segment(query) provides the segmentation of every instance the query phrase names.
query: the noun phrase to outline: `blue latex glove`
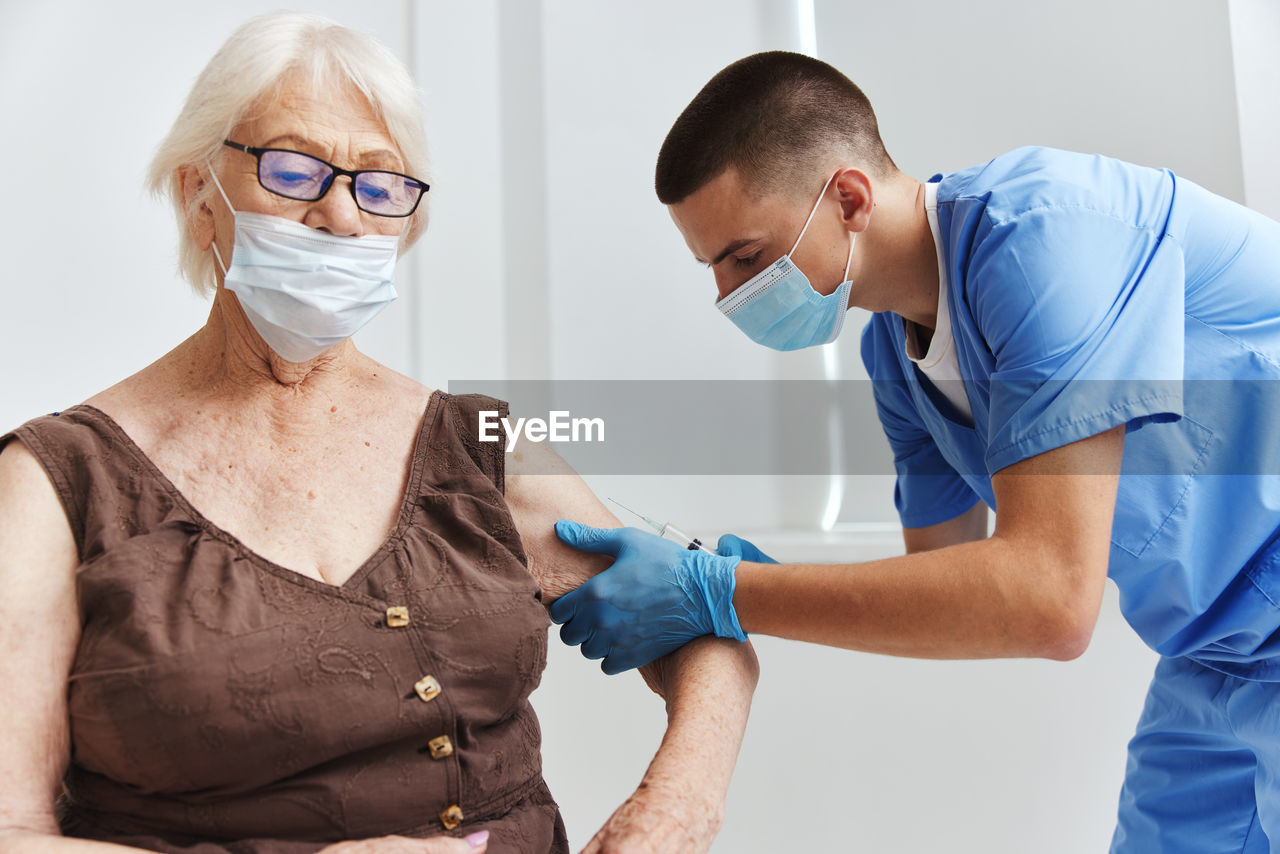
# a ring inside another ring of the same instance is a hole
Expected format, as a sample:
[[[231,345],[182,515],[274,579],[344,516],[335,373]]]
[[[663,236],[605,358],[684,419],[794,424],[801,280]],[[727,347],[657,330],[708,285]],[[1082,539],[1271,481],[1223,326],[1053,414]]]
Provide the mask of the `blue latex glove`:
[[[579,550],[614,556],[614,565],[550,605],[550,617],[563,625],[560,638],[569,645],[581,645],[583,654],[590,659],[603,659],[602,670],[611,675],[646,664],[705,634],[747,640],[731,604],[735,585],[734,571],[741,558],[685,549],[673,542],[636,528],[600,529],[561,519],[554,528],[561,541]]]
[[[717,553],[726,556],[736,556],[746,562],[778,564],[778,561],[762,552],[752,543],[735,535],[726,533],[719,538],[717,546]]]

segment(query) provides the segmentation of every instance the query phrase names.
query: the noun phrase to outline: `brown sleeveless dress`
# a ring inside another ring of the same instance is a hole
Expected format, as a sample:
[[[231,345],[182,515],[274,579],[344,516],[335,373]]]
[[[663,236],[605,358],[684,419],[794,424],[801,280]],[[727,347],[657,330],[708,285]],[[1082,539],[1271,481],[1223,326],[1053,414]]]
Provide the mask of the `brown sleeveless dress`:
[[[398,522],[382,546],[340,587],[313,580],[265,560],[198,513],[107,414],[85,405],[33,420],[0,440],[20,439],[44,466],[65,508],[80,553],[77,586],[82,633],[67,687],[72,754],[58,816],[64,834],[171,852],[312,852],[334,841],[397,834],[422,837],[490,830],[490,854],[568,851],[563,822],[541,776],[539,727],[528,699],[545,665],[548,621],[503,494],[504,444],[478,443],[478,411],[507,409],[492,398],[434,393],[423,416]]]

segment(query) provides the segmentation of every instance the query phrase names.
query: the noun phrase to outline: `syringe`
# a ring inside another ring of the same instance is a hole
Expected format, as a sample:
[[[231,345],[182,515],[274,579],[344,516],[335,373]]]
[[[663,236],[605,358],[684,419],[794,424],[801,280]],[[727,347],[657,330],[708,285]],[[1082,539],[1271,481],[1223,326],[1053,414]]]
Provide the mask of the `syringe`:
[[[717,554],[714,550],[707,548],[699,539],[691,537],[668,523],[658,522],[631,509],[609,497],[609,500],[633,515],[641,519],[660,536],[677,543],[688,550],[701,550],[708,553]]]

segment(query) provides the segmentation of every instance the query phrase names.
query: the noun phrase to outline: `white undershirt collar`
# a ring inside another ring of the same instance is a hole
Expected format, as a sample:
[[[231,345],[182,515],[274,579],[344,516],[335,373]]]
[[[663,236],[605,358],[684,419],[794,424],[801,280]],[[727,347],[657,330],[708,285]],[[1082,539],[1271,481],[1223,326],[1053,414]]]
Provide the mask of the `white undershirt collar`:
[[[938,267],[938,304],[936,314],[936,326],[927,351],[921,356],[916,345],[915,325],[904,319],[907,356],[947,399],[971,422],[972,414],[961,377],[952,330],[948,298],[949,284],[943,244],[937,214],[937,183],[925,183],[925,209],[934,244]]]

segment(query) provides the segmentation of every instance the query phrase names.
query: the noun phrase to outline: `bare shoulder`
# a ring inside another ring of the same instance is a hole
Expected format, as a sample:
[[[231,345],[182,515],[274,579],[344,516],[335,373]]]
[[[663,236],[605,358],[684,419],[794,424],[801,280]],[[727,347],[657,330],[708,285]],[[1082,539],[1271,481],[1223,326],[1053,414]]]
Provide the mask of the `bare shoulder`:
[[[107,388],[96,393],[83,402],[107,414],[132,438],[146,445],[154,434],[162,432],[163,427],[157,413],[169,412],[175,400],[181,399],[181,387],[175,380],[179,372],[170,364],[173,357],[171,353]]]
[[[370,378],[376,386],[387,391],[409,396],[419,397],[424,401],[430,398],[436,390],[384,364],[371,359],[365,356],[365,368]]]
[[[53,558],[68,569],[74,566],[76,559],[75,542],[63,509],[47,473],[35,456],[20,440],[12,440],[0,452],[0,579],[7,578],[24,558],[39,557],[43,563]]]
[[[436,390],[383,364],[364,357],[366,361],[364,367],[367,388],[374,399],[371,403],[377,408],[387,407],[384,411],[398,411],[420,417]]]
[[[0,717],[4,720],[5,738],[0,740],[0,826],[56,834],[52,797],[70,755],[66,707],[67,679],[79,638],[79,623],[74,584],[77,553],[71,532],[51,482],[37,459],[21,441],[11,441],[0,453],[0,586],[5,590],[0,602],[0,682],[7,686],[0,699]]]
[[[555,522],[560,519],[568,519],[599,527],[617,527],[621,524],[598,499],[583,480],[546,443],[523,443],[516,451],[507,454],[506,477],[506,498],[527,553],[530,571],[542,589],[546,604],[580,586],[585,581],[609,566],[610,558],[576,551],[562,544],[554,533]]]
[[[60,506],[47,472],[35,456],[20,439],[14,438],[0,452],[0,517],[20,510],[24,507],[51,502],[54,507]]]

